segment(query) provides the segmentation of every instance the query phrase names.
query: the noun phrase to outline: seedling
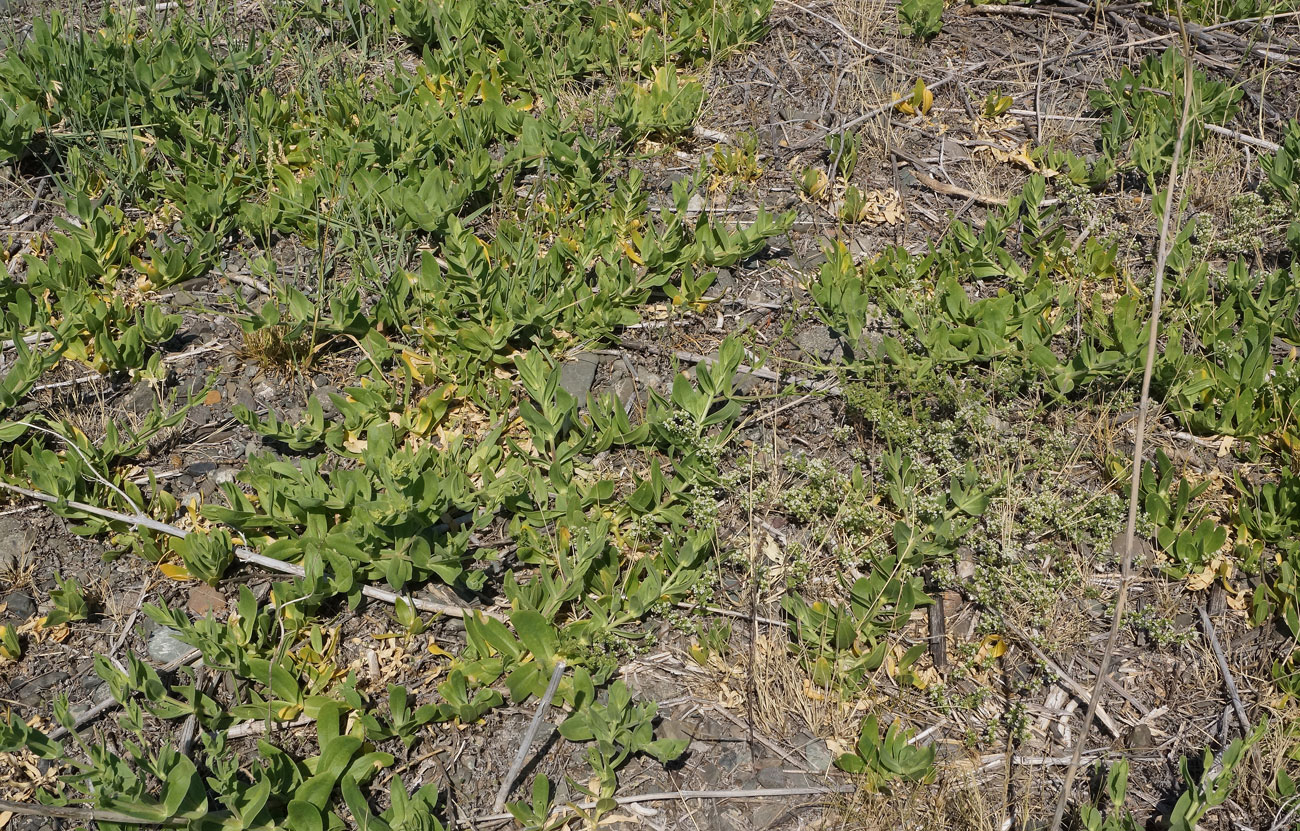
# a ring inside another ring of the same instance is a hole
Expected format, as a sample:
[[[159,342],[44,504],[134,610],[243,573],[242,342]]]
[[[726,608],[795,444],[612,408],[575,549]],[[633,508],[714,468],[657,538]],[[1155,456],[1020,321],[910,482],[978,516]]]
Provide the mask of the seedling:
[[[927,115],[933,105],[934,95],[919,77],[909,95],[905,97],[895,93],[894,97],[895,103],[895,109],[907,115]]]
[[[658,67],[651,81],[643,85],[629,83],[620,91],[613,104],[612,119],[621,129],[625,138],[633,141],[650,136],[669,141],[688,132],[694,124],[703,101],[704,89],[698,81],[688,80],[683,83],[676,70],[670,67]]]
[[[16,662],[22,657],[22,648],[14,628],[9,625],[0,625],[0,659],[6,662]]]
[[[839,755],[834,764],[845,772],[863,775],[871,789],[887,789],[889,783],[896,780],[911,782],[925,781],[934,775],[934,746],[916,747],[911,743],[912,731],[906,730],[896,720],[881,738],[877,718],[874,714],[864,719],[855,752]]]
[[[824,170],[814,167],[806,167],[800,175],[797,181],[801,198],[806,201],[817,202],[825,198],[830,191],[830,181]]]
[[[980,115],[986,119],[993,119],[1003,114],[1013,106],[1014,102],[1010,96],[1003,95],[1000,89],[995,89],[986,96],[980,107]]]
[[[588,760],[600,783],[599,798],[606,799],[613,797],[616,785],[616,772],[633,754],[644,753],[662,762],[668,762],[680,756],[689,742],[684,739],[654,739],[653,722],[657,712],[657,704],[650,702],[634,703],[625,684],[620,679],[610,687],[606,704],[593,702],[594,690],[588,686],[582,694],[586,705],[565,720],[560,727],[561,735],[573,741],[590,741]]]
[[[57,587],[49,593],[55,607],[46,617],[46,625],[53,626],[73,621],[85,620],[89,618],[89,607],[80,586],[74,578],[63,579],[56,571],[54,577]]]
[[[860,137],[855,133],[840,132],[827,137],[826,144],[831,169],[838,178],[847,181],[851,178],[856,168],[860,144]]]
[[[940,32],[942,24],[943,0],[903,0],[898,9],[901,34],[923,40],[928,40]]]

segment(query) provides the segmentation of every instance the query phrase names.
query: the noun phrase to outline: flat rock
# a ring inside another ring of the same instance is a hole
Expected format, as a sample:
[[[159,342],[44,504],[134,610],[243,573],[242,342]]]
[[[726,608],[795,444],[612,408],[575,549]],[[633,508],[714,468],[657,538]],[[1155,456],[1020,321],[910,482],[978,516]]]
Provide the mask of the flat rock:
[[[179,659],[188,654],[191,650],[190,646],[176,638],[172,630],[160,627],[149,639],[147,645],[148,654],[156,661],[163,663],[170,663]]]
[[[599,366],[599,360],[597,356],[589,354],[582,354],[571,360],[561,365],[560,386],[580,401],[585,401],[587,395],[594,383],[596,371]]]
[[[821,739],[813,739],[804,746],[802,751],[809,768],[816,771],[824,772],[830,768],[835,758],[825,741]]]
[[[5,605],[8,614],[14,618],[21,621],[29,618],[36,612],[36,605],[32,597],[21,592],[11,592],[0,601]]]
[[[847,339],[841,334],[827,326],[817,325],[798,334],[795,339],[798,346],[805,352],[821,361],[829,361],[842,359],[851,351]]]

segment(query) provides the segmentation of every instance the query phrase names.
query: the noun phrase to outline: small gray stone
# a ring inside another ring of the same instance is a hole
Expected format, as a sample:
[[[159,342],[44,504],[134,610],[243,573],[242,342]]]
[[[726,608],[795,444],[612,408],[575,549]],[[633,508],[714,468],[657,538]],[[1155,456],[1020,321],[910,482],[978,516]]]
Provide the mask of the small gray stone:
[[[136,384],[129,395],[126,405],[129,410],[136,414],[146,414],[152,411],[157,404],[157,396],[152,386],[146,381],[142,381]]]
[[[195,298],[190,292],[183,290],[178,290],[173,294],[172,301],[177,307],[189,306],[195,304]]]
[[[1150,727],[1146,724],[1138,724],[1131,729],[1125,740],[1126,746],[1131,749],[1138,750],[1148,749],[1154,746],[1154,738]]]
[[[707,208],[707,203],[703,196],[697,193],[692,195],[688,201],[685,214],[689,217],[698,214]]]
[[[36,605],[33,599],[29,596],[20,592],[13,592],[4,597],[3,602],[9,614],[18,620],[25,620],[33,615],[36,610]]]
[[[207,476],[214,472],[218,466],[214,463],[205,461],[198,461],[187,465],[184,469],[184,473],[196,479]]]
[[[147,645],[147,651],[152,658],[161,663],[169,663],[177,660],[191,652],[191,647],[176,638],[173,631],[165,628],[160,628],[150,638]]]
[[[800,109],[792,107],[781,108],[780,114],[783,119],[788,122],[818,122],[823,116],[822,112]]]
[[[723,294],[731,290],[735,285],[735,277],[729,269],[723,268],[718,270],[718,275],[711,289],[710,294],[717,295]]]
[[[803,755],[808,764],[809,769],[821,772],[828,770],[834,761],[834,755],[824,740],[815,739],[805,745],[803,749]]]
[[[572,360],[562,364],[560,382],[561,387],[581,401],[585,401],[587,393],[591,390],[599,363],[598,357],[590,354],[581,354]]]
[[[719,767],[732,773],[744,769],[749,769],[753,764],[752,754],[748,744],[744,742],[730,742],[717,756],[717,763]]]
[[[324,416],[328,419],[332,419],[340,414],[331,396],[332,395],[340,395],[338,388],[328,385],[322,385],[313,392],[313,397],[317,400],[321,407]]]
[[[42,673],[34,677],[26,684],[22,688],[25,699],[36,693],[40,693],[66,681],[70,677],[67,672],[59,670]]]
[[[752,808],[752,828],[761,831],[772,827],[786,817],[790,809],[790,804],[787,800],[773,799],[758,801]]]
[[[677,719],[668,718],[661,721],[655,731],[657,738],[674,739],[690,739],[690,734],[685,723]]]
[[[238,471],[232,467],[224,467],[217,470],[213,476],[214,483],[219,485],[232,482],[234,481]]]
[[[800,333],[796,337],[796,344],[808,354],[822,361],[830,361],[843,358],[849,350],[847,340],[837,332],[829,327],[819,324]]]
[[[757,781],[761,787],[772,788],[783,788],[788,786],[788,776],[778,764],[773,765],[760,768],[757,773]]]

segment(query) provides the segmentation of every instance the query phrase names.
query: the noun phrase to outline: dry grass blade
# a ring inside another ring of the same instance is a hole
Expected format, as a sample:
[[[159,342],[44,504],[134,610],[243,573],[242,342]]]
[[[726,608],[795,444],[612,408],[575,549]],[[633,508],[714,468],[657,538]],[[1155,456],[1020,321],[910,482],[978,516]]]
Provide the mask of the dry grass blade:
[[[1136,423],[1127,517],[1121,552],[1121,578],[1106,642],[1079,736],[1063,781],[1051,827],[1053,831],[1060,831],[1089,730],[1099,708],[1110,661],[1114,653],[1125,608],[1132,569],[1146,421],[1150,403],[1151,384],[1157,349],[1165,269],[1171,244],[1170,235],[1180,168],[1191,111],[1194,66],[1190,41],[1184,26],[1182,31],[1183,67],[1184,78],[1183,107],[1173,152],[1168,185],[1165,194],[1155,267],[1148,337]],[[1182,4],[1179,0],[1178,8],[1180,25],[1183,20]]]

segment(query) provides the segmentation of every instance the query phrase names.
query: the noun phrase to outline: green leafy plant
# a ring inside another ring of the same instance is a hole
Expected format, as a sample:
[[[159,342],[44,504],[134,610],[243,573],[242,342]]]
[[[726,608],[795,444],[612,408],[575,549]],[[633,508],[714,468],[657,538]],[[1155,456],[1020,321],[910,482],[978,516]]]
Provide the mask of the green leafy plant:
[[[1121,170],[1134,169],[1143,174],[1152,185],[1169,172],[1174,144],[1183,107],[1183,59],[1178,49],[1170,48],[1160,55],[1145,58],[1136,73],[1125,67],[1118,79],[1106,82],[1105,89],[1090,92],[1090,102],[1097,111],[1109,112],[1110,120],[1102,130],[1102,154]],[[1194,148],[1205,133],[1204,124],[1221,125],[1231,118],[1241,94],[1239,89],[1210,79],[1198,70],[1193,73],[1193,99],[1186,140],[1189,148]]]
[[[54,607],[46,617],[46,624],[52,626],[74,621],[89,619],[89,608],[83,592],[76,580],[72,578],[65,579],[55,571],[54,577],[57,587],[49,592]]]
[[[1127,760],[1119,760],[1106,771],[1102,780],[1103,784],[1093,802],[1079,805],[1079,821],[1087,831],[1137,831],[1140,827],[1132,814],[1125,807],[1128,780],[1129,766]],[[1110,810],[1103,810],[1108,805]]]
[[[830,167],[835,176],[846,181],[850,179],[856,169],[861,141],[857,133],[849,132],[841,132],[826,137],[826,144]]]
[[[938,34],[942,27],[943,0],[903,0],[898,9],[901,33],[922,40],[927,40]]]
[[[0,658],[7,662],[16,662],[22,657],[22,646],[13,627],[9,625],[0,625]]]
[[[986,96],[980,107],[980,115],[987,119],[993,119],[1003,114],[1013,106],[1014,100],[1009,96],[1002,94],[1001,89],[995,89]]]
[[[230,532],[223,528],[215,528],[206,533],[198,531],[190,533],[186,537],[173,540],[172,545],[173,549],[180,557],[189,574],[211,585],[215,585],[235,559],[234,546]]]
[[[655,739],[653,725],[658,706],[652,702],[634,703],[625,684],[619,679],[609,688],[607,701],[603,705],[594,701],[594,689],[588,685],[580,694],[585,704],[561,723],[560,732],[566,739],[593,743],[588,750],[588,760],[600,783],[599,797],[606,800],[613,796],[616,784],[616,772],[633,754],[644,753],[662,762],[668,762],[682,755],[689,741],[683,739]]]
[[[611,116],[615,124],[619,126],[626,140],[638,140],[651,135],[668,141],[688,132],[694,124],[703,101],[704,91],[700,82],[692,80],[681,81],[676,70],[670,67],[660,67],[655,72],[653,79],[644,85],[629,83],[622,88],[614,100]]]
[[[764,170],[759,158],[759,142],[757,134],[751,131],[733,137],[732,143],[715,149],[709,158],[709,168],[714,177],[720,180],[719,184],[728,181],[736,181],[744,183],[755,183],[761,176]]]
[[[825,171],[816,167],[806,167],[798,177],[797,182],[800,194],[805,200],[814,202],[821,201],[830,191],[830,181]]]
[[[1218,762],[1208,748],[1200,761],[1200,774],[1194,774],[1186,757],[1180,760],[1180,769],[1187,788],[1175,804],[1170,814],[1169,820],[1172,831],[1193,831],[1209,811],[1225,802],[1232,790],[1236,769],[1249,749],[1262,738],[1265,729],[1261,726],[1254,729],[1245,737],[1233,740],[1223,752],[1222,758]]]
[[[890,725],[882,738],[875,714],[864,719],[855,752],[842,754],[835,761],[836,766],[849,773],[863,775],[872,789],[887,789],[888,784],[893,781],[917,782],[926,780],[934,776],[934,746],[916,747],[910,741],[912,731],[904,729],[898,721]]]

